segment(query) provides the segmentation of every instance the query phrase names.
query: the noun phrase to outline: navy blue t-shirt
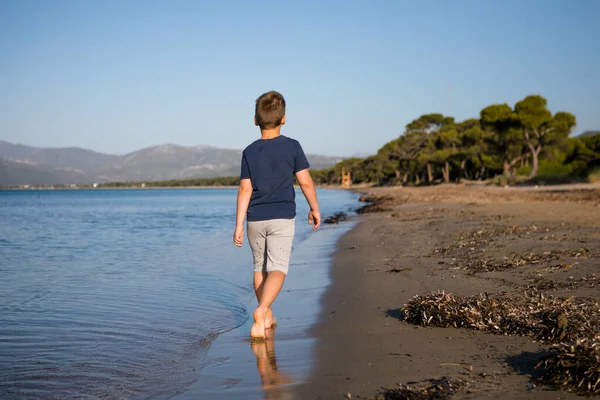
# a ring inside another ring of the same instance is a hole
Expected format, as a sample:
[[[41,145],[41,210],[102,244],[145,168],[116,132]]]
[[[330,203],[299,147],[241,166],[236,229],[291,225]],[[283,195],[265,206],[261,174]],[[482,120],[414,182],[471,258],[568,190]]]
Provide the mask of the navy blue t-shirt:
[[[310,167],[299,141],[281,135],[271,139],[259,139],[252,143],[243,151],[241,166],[241,179],[250,179],[253,190],[247,213],[247,221],[259,221],[273,219],[293,219],[296,215],[296,210],[294,185],[295,173]]]

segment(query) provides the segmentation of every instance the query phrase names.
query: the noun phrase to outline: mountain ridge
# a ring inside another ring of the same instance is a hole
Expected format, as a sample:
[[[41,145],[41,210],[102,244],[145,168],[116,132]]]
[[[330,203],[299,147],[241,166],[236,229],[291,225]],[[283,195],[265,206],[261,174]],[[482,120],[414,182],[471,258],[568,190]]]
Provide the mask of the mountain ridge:
[[[9,142],[0,140],[0,185],[22,185],[85,184],[109,182],[136,182],[178,179],[210,178],[221,176],[231,176],[239,174],[239,166],[242,150],[220,148],[207,145],[183,146],[171,142],[147,147],[121,155],[102,153],[78,147],[38,147]],[[328,168],[344,158],[338,157],[306,154],[313,169]]]

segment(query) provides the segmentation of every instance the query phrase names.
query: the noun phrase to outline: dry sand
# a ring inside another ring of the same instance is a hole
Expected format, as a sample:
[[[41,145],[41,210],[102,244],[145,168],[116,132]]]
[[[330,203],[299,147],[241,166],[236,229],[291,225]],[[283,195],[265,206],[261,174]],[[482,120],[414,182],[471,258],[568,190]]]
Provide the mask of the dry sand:
[[[600,189],[584,185],[570,188],[528,188],[510,189],[460,185],[443,185],[429,188],[376,188],[360,190],[372,195],[389,196],[388,200],[379,205],[380,212],[365,214],[361,223],[340,240],[331,270],[332,283],[322,299],[322,314],[310,333],[317,338],[315,366],[307,382],[297,388],[295,398],[310,399],[367,398],[376,396],[382,388],[443,377],[462,380],[466,384],[452,397],[458,399],[567,399],[579,397],[573,393],[535,384],[533,380],[539,372],[534,367],[549,347],[528,337],[498,335],[465,329],[425,327],[412,325],[403,320],[402,308],[416,295],[424,295],[440,290],[460,295],[507,292],[518,293],[533,289],[555,296],[600,298]]]

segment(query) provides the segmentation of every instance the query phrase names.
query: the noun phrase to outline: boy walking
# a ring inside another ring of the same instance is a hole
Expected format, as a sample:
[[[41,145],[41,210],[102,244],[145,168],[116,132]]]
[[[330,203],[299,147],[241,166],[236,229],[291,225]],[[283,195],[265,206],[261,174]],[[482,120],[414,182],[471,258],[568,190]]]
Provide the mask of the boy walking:
[[[259,304],[253,314],[254,322],[250,333],[252,339],[265,339],[265,329],[271,328],[276,322],[270,307],[283,286],[288,270],[295,228],[296,205],[295,201],[294,178],[297,178],[299,185],[310,207],[308,221],[315,231],[320,225],[321,219],[315,188],[308,170],[309,163],[299,142],[280,134],[281,127],[286,122],[285,101],[282,95],[274,90],[261,95],[256,101],[255,110],[255,125],[260,127],[261,137],[244,149],[242,156],[240,183],[237,199],[236,226],[233,237],[234,244],[241,248],[244,234],[244,220],[247,219],[247,234],[254,260],[254,289]]]

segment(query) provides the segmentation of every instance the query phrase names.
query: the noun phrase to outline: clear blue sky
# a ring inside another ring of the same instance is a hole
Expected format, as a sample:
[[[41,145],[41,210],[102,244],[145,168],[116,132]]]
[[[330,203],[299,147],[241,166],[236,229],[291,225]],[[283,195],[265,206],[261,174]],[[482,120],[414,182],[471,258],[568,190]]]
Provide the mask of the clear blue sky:
[[[1,0],[0,5],[0,140],[39,146],[75,146],[119,154],[162,143],[186,145],[204,144],[240,149],[260,135],[252,123],[255,97],[270,89],[282,91],[288,103],[288,122],[282,133],[300,140],[307,152],[341,156],[376,152],[384,143],[400,135],[406,123],[424,113],[439,112],[462,119],[478,116],[480,109],[492,103],[514,103],[529,94],[540,94],[548,99],[550,110],[574,112],[578,121],[576,132],[600,128],[600,0],[313,1],[153,1]]]

